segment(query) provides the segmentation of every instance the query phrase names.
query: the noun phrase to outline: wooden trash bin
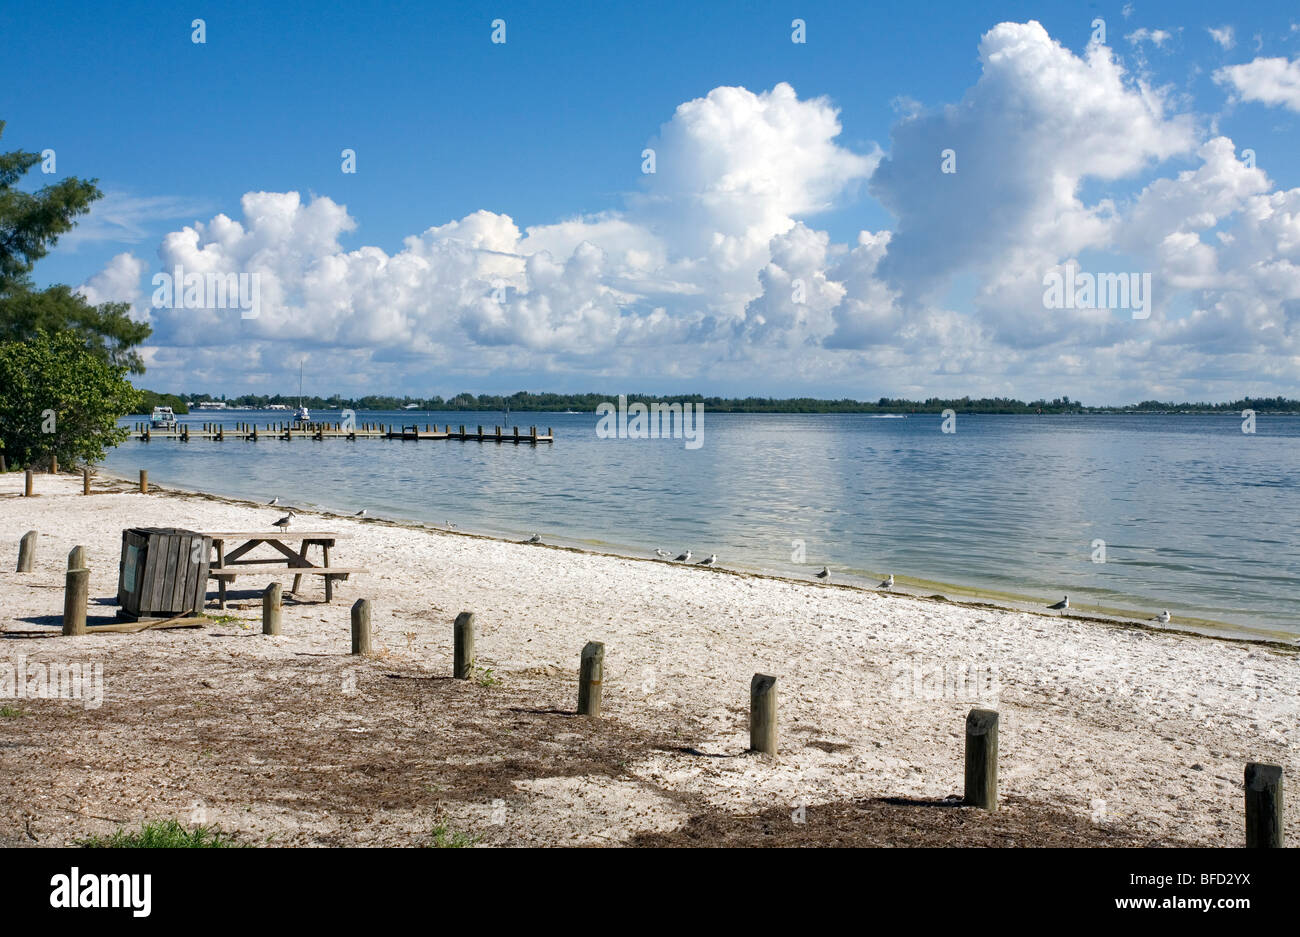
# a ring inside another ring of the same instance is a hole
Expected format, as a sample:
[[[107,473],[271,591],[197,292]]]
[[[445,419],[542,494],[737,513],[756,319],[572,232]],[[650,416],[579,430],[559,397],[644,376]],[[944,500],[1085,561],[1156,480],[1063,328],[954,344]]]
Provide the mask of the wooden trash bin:
[[[211,538],[195,531],[173,528],[137,528],[123,530],[118,592],[119,616],[132,619],[156,617],[174,617],[189,613],[201,614],[205,600],[212,543]]]

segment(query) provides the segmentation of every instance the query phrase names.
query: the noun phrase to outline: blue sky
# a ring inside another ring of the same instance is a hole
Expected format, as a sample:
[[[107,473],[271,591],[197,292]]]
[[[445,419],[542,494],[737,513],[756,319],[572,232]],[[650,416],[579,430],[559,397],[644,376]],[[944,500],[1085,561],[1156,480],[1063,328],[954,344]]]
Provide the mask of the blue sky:
[[[97,177],[108,198],[36,270],[38,282],[90,283],[93,299],[127,299],[156,321],[148,386],[233,392],[280,388],[303,355],[328,393],[592,388],[863,396],[961,393],[1060,394],[1101,402],[1144,396],[1232,397],[1247,393],[1300,393],[1297,298],[1275,279],[1292,274],[1285,194],[1300,187],[1300,107],[1288,104],[1285,66],[1300,55],[1300,11],[1285,4],[1105,3],[670,4],[364,4],[321,10],[310,4],[57,4],[0,13],[5,149],[56,150],[58,176]],[[241,322],[238,311],[150,310],[150,277],[185,255],[166,236],[226,214],[250,235],[217,269],[274,277],[282,307]],[[1150,320],[1064,316],[995,281],[1015,278],[1036,285],[1047,265],[1072,261],[1092,270],[1153,270],[1161,295]],[[1115,167],[1090,139],[1024,140],[1034,165],[1018,168],[1015,149],[992,161],[978,128],[1013,127],[1017,108],[1038,125],[1088,94],[1116,99],[1096,114],[1100,133],[1150,92],[1161,104]],[[1267,182],[1217,181],[1217,208],[1177,200],[1186,213],[1153,229],[1134,212],[1144,188],[1207,165],[1200,148],[1215,138],[1252,151]],[[919,152],[931,152],[929,130],[967,141],[954,178],[974,187],[931,205],[921,193],[947,183],[926,160],[903,160],[895,136],[909,119]],[[300,193],[297,211],[317,200],[323,217],[254,228],[240,199],[251,193]],[[1111,231],[1062,237],[1051,259],[1026,260],[1026,226],[1085,227],[1112,215]],[[991,41],[1022,61],[993,76],[980,43],[999,24],[1036,23],[1044,33]],[[443,230],[408,258],[421,272],[398,275],[405,239],[487,212],[491,234]],[[1058,163],[1084,213],[1016,184],[1016,172],[1054,177]],[[1123,77],[1109,85],[1103,68],[1071,72],[1086,58],[1096,16]],[[1283,195],[1271,227],[1233,238],[1233,224],[1274,193]],[[1025,105],[1038,66],[1062,74],[1060,107],[1040,97]],[[800,278],[820,297],[791,310],[775,300]],[[1198,260],[1188,230],[1212,249],[1232,236],[1234,254]],[[740,177],[745,203],[700,206]],[[1001,225],[954,251],[941,233]],[[961,176],[972,147],[995,180]],[[1234,266],[1272,271],[1264,288],[1232,276]],[[640,172],[642,148],[655,145],[662,164],[653,178]],[[674,116],[680,105],[710,100],[696,124]],[[531,237],[528,230],[569,221],[586,228]],[[803,149],[824,127],[820,98],[840,129]],[[894,232],[893,243],[863,247],[862,233]],[[341,149],[357,151],[357,173],[340,172]],[[1185,254],[1147,251],[1173,234]],[[330,264],[347,266],[326,290],[319,275]],[[807,43],[791,43],[792,19],[806,21]],[[206,43],[191,42],[193,17],[205,18]],[[495,18],[506,20],[506,43],[489,41]],[[1013,206],[980,205],[981,193],[998,193]],[[795,103],[765,99],[786,83]],[[1226,78],[1223,68],[1273,62]],[[497,225],[504,217],[519,230],[517,243]],[[599,216],[637,230],[609,233]],[[1073,59],[1042,58],[1051,43]],[[1012,304],[1034,320],[1004,317]],[[710,94],[741,87],[751,98]],[[756,134],[738,121],[767,121]],[[1212,225],[1188,221],[1209,209]]]

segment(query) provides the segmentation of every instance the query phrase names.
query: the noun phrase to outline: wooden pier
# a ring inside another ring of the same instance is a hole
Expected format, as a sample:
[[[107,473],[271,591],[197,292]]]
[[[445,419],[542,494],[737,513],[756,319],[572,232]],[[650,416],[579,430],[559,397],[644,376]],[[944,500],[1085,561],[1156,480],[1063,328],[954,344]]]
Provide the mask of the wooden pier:
[[[434,424],[426,424],[422,430],[418,424],[398,426],[381,423],[357,423],[350,427],[340,423],[317,423],[275,422],[262,424],[238,422],[229,427],[221,423],[179,424],[175,430],[161,431],[151,429],[147,420],[133,424],[131,438],[145,442],[168,439],[184,442],[201,439],[216,441],[234,440],[241,441],[308,439],[322,441],[328,439],[450,440],[525,444],[554,443],[553,429],[548,427],[543,435],[536,426],[530,426],[523,434],[517,425],[504,433],[502,426],[469,428],[461,424],[455,431],[449,423],[442,431]]]

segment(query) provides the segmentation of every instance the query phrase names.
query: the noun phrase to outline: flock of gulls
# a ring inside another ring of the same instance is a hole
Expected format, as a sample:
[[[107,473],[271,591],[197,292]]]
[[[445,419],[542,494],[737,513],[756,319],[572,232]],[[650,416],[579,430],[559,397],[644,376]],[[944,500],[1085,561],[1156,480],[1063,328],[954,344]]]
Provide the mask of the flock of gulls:
[[[1045,607],[1049,610],[1059,611],[1063,612],[1070,609],[1069,597],[1067,593],[1061,601]],[[1167,609],[1147,621],[1156,622],[1162,624],[1168,624],[1172,618],[1171,614]]]
[[[285,531],[289,528],[296,513],[290,508],[284,516],[274,522],[272,526]],[[1049,610],[1063,612],[1070,610],[1070,603],[1068,593],[1061,601],[1045,606]],[[678,563],[690,564],[694,556],[692,549],[688,549],[671,560]],[[717,553],[711,553],[708,557],[693,563],[697,566],[711,567],[717,564]],[[1167,624],[1172,620],[1171,613],[1166,609],[1148,621]],[[887,591],[893,588],[895,581],[894,575],[890,573],[876,588]],[[830,582],[831,572],[826,565],[813,576],[824,582]],[[542,544],[542,539],[540,533],[534,533],[529,539],[520,542],[528,544]],[[657,547],[654,553],[658,559],[668,560],[672,554]],[[353,515],[357,517],[365,517],[368,512],[364,508]],[[446,526],[448,530],[456,530],[457,526],[448,519]],[[278,505],[280,499],[276,497],[268,502],[268,506]]]

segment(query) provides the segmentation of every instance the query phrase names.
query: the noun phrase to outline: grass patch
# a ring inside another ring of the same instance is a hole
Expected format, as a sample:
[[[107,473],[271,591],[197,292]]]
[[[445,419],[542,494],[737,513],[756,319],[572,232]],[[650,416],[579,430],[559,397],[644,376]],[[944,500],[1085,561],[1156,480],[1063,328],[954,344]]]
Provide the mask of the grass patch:
[[[23,715],[23,711],[14,706],[5,705],[0,707],[0,718],[15,718]]]
[[[95,836],[76,841],[76,845],[86,848],[229,848],[241,846],[233,837],[222,832],[219,827],[200,825],[190,830],[175,819],[161,821],[145,822],[137,832],[120,829],[107,837]]]
[[[476,679],[478,684],[482,687],[490,687],[500,685],[502,681],[495,676],[491,668],[479,668]]]
[[[478,843],[481,837],[476,835],[472,836],[467,834],[451,831],[444,825],[437,825],[430,830],[429,841],[423,845],[427,848],[465,848],[470,847]]]

